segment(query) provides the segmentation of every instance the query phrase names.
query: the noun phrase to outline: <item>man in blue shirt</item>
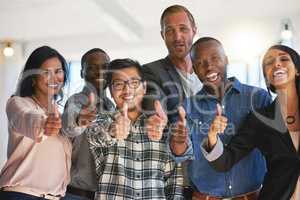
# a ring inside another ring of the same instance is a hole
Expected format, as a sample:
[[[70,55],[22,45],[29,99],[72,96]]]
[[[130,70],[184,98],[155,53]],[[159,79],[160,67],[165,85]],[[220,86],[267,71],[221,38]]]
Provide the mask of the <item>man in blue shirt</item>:
[[[191,160],[188,165],[189,179],[195,192],[193,192],[193,199],[198,200],[207,199],[220,199],[224,198],[239,199],[256,199],[256,195],[261,186],[266,169],[264,158],[257,149],[233,167],[229,172],[223,173],[217,172],[212,168],[204,157],[201,151],[201,144],[205,141],[210,125],[216,114],[216,107],[219,103],[222,108],[222,114],[228,118],[228,125],[224,132],[220,137],[222,141],[226,144],[230,141],[231,137],[236,133],[241,123],[249,112],[255,108],[263,107],[269,104],[271,99],[269,95],[265,90],[240,83],[235,77],[226,79],[226,67],[228,63],[227,57],[221,43],[216,39],[208,37],[204,37],[197,40],[193,45],[191,50],[191,54],[194,70],[204,85],[203,89],[194,96],[185,100],[184,105],[184,111],[181,107],[179,113],[180,113],[177,128],[170,140],[170,148],[179,163],[187,159]]]

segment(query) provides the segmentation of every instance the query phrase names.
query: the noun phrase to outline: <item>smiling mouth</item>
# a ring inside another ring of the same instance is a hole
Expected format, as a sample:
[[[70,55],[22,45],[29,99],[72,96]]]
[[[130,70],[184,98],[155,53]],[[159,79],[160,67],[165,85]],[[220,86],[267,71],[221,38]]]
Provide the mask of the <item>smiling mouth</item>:
[[[206,75],[206,80],[209,82],[213,82],[217,80],[219,76],[219,73],[214,72],[212,73],[208,73],[210,74]]]
[[[287,73],[288,75],[287,70],[288,69],[279,69],[273,72],[273,77],[275,81],[277,80],[281,80],[287,78]]]
[[[54,88],[55,89],[59,87],[61,85],[59,84],[48,84],[49,89],[50,88]]]

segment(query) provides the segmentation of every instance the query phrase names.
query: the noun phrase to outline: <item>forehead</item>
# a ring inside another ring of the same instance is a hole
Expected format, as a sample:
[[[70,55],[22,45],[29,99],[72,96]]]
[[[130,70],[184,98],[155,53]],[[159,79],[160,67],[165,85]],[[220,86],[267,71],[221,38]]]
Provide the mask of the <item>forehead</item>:
[[[196,58],[213,55],[225,55],[223,48],[218,42],[212,40],[210,41],[203,42],[199,44],[198,44],[194,51],[195,51],[194,53],[196,56]]]
[[[277,49],[272,49],[268,50],[264,57],[264,59],[266,59],[279,56],[285,55],[290,56],[287,52]]]
[[[60,68],[62,67],[62,63],[61,62],[57,57],[52,57],[54,58],[50,58],[44,61],[40,67],[42,69],[49,69],[54,68],[52,69]]]
[[[182,11],[177,11],[179,12],[170,13],[166,15],[163,19],[163,26],[165,27],[170,26],[183,24],[181,25],[187,25],[191,26],[191,23],[186,12]]]
[[[112,74],[112,78],[113,80],[118,79],[127,80],[133,78],[141,78],[139,73],[136,67],[130,67],[126,68],[114,71]]]
[[[109,62],[109,58],[108,55],[102,52],[95,52],[93,53],[92,53],[88,55],[87,56],[86,62],[90,63],[91,62]]]

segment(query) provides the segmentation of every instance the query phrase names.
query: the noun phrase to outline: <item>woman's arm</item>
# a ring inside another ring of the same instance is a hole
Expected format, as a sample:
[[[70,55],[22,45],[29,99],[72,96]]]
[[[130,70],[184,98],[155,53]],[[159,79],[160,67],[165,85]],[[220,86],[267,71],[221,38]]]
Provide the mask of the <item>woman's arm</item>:
[[[12,130],[20,134],[30,138],[36,141],[40,141],[44,133],[44,128],[47,117],[45,113],[43,113],[35,107],[35,106],[29,99],[24,97],[14,96],[9,99],[6,106],[6,110],[8,121],[8,127]]]

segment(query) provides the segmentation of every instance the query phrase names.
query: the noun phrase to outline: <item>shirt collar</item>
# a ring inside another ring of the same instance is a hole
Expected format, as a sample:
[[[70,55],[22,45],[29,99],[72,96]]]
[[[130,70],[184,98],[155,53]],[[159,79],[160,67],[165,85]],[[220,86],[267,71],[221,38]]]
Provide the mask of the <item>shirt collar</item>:
[[[227,79],[231,82],[232,82],[232,86],[226,91],[228,92],[232,90],[237,91],[235,92],[240,93],[242,89],[242,83],[235,77],[231,77]],[[197,94],[198,95],[209,95],[204,86]]]

